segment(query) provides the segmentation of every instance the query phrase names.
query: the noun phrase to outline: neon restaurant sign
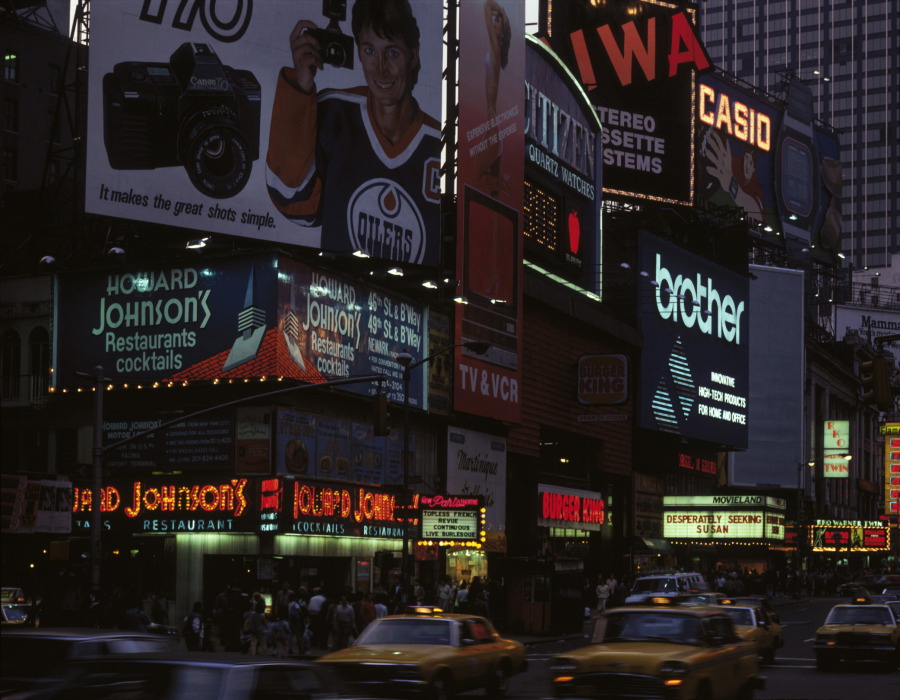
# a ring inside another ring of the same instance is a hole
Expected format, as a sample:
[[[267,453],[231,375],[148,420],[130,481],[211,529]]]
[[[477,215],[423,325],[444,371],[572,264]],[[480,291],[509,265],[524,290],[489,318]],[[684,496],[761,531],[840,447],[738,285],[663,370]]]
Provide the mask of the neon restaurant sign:
[[[112,484],[102,488],[100,500],[102,526],[107,530],[119,529],[142,533],[164,533],[244,532],[256,530],[258,519],[249,499],[248,478],[233,478],[219,482],[210,481],[199,482],[149,481],[137,480],[127,483]],[[73,496],[73,532],[89,530],[94,501],[92,489],[75,486]]]

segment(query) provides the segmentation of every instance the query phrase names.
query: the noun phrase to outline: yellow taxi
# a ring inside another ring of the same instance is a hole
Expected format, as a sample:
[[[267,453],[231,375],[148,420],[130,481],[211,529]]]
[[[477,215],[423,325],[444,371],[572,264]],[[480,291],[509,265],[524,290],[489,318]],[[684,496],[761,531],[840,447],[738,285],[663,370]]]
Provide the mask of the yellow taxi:
[[[691,606],[651,599],[648,605],[625,606],[604,612],[597,619],[591,645],[556,656],[551,662],[551,684],[554,697],[584,697],[617,699],[654,698],[673,700],[752,698],[754,690],[764,688],[765,679],[759,676],[756,644],[741,638],[724,608],[717,606]]]
[[[784,635],[782,627],[771,619],[763,609],[758,607],[732,605],[727,599],[722,602],[724,610],[731,618],[736,630],[744,639],[755,643],[759,654],[767,664],[773,664],[777,650],[784,645]]]
[[[826,618],[823,626],[816,631],[814,646],[818,670],[827,670],[841,660],[881,660],[890,670],[900,665],[900,626],[888,604],[871,604],[865,596],[859,596],[852,603],[835,605]]]
[[[324,655],[317,662],[333,669],[352,691],[391,697],[415,695],[438,699],[450,698],[457,693],[475,689],[485,689],[492,698],[507,694],[510,677],[527,669],[525,646],[517,641],[501,638],[487,619],[473,615],[443,613],[438,609],[424,608],[422,612],[384,617],[370,623],[350,647]]]

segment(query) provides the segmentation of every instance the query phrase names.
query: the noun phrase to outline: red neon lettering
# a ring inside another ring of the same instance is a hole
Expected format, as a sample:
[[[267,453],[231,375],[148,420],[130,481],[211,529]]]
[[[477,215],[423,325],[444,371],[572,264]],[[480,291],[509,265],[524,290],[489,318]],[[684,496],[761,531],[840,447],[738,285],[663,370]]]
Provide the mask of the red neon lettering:
[[[710,64],[692,25],[683,11],[672,16],[672,37],[670,54],[668,59],[669,63],[669,77],[675,76],[681,63],[693,63],[699,71],[709,68]],[[679,51],[679,46],[685,46],[685,51]]]
[[[582,84],[591,89],[596,86],[596,79],[586,45],[582,30],[578,30],[570,34],[570,38],[572,45]]]
[[[597,28],[597,32],[604,46],[620,82],[624,86],[630,85],[632,81],[632,68],[633,58],[637,60],[648,81],[653,81],[655,77],[656,17],[651,17],[648,21],[648,38],[646,46],[642,43],[634,22],[630,22],[622,26],[624,37],[623,50],[619,51],[609,25],[604,25]]]

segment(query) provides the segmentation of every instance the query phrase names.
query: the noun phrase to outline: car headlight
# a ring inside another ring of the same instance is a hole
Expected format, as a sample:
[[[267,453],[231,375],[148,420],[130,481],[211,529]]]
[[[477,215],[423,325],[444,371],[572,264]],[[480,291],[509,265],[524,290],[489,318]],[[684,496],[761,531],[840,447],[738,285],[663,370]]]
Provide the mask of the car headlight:
[[[552,674],[556,675],[563,674],[569,674],[574,673],[577,669],[577,664],[571,659],[560,658],[562,659],[556,659],[552,661],[550,667]]]
[[[680,661],[665,661],[660,667],[660,674],[670,676],[675,676],[677,677],[685,675],[688,671],[687,665]]]

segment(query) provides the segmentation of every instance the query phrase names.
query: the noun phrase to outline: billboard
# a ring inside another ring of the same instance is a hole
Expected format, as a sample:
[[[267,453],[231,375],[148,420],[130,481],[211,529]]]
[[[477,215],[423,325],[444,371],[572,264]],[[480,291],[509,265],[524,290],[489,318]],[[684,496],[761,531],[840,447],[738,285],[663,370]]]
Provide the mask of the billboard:
[[[506,552],[506,501],[507,459],[505,438],[455,427],[448,428],[446,489],[447,493],[480,497],[485,511],[485,521],[484,526],[486,541],[483,547],[484,551]]]
[[[601,493],[538,483],[537,499],[538,526],[574,529],[588,531],[600,531],[605,520],[605,502]]]
[[[548,41],[553,49],[578,78],[594,105],[603,127],[603,191],[610,195],[645,198],[686,205],[693,202],[693,98],[696,74],[713,68],[696,29],[696,10],[675,3],[655,1],[623,3],[547,2]]]
[[[776,136],[780,127],[781,107],[715,73],[710,73],[699,77],[696,109],[697,141],[697,178],[696,201],[700,208],[728,207],[742,210],[743,216],[763,225],[759,234],[776,241],[776,231],[781,229],[774,182]]]
[[[600,141],[601,124],[590,102],[577,80],[556,55],[541,41],[529,36],[526,43],[525,124],[525,186],[523,210],[525,251],[529,260],[599,293],[600,286],[596,271],[601,255],[602,147]]]
[[[271,255],[211,260],[195,266],[132,268],[103,275],[76,273],[59,275],[55,280],[54,363],[54,387],[73,386],[76,373],[99,365],[112,383],[146,384],[234,378],[288,377],[311,383],[354,376],[384,374],[383,390],[394,403],[403,403],[402,367],[393,359],[404,348],[417,360],[424,355],[427,322],[426,309],[391,293],[292,260]],[[425,407],[424,379],[418,372],[411,379],[410,406]],[[369,396],[378,388],[372,383],[345,385],[351,391]]]
[[[474,496],[437,495],[420,497],[421,512],[419,537],[430,545],[436,540],[439,546],[451,546],[459,545],[469,548],[480,549],[486,539],[485,526],[485,510],[482,506],[482,498]]]
[[[890,528],[877,521],[818,520],[815,525],[810,527],[810,539],[813,551],[838,551],[842,549],[848,551],[890,551]]]
[[[805,366],[804,273],[796,270],[751,265],[749,285],[749,375],[752,379],[749,388],[749,403],[753,408],[749,423],[746,450],[728,454],[728,483],[737,486],[776,488],[796,488],[798,484],[797,465],[806,462],[809,456],[802,452],[806,430],[803,420]]]
[[[362,251],[375,258],[431,266],[440,263],[440,125],[442,98],[442,5],[428,0],[378,0],[273,0],[265,3],[239,2],[151,3],[144,0],[124,0],[93,7],[89,88],[85,210],[93,213],[339,252]],[[384,37],[374,30],[386,20]],[[350,24],[358,16],[356,36]]]
[[[750,303],[748,279],[646,232],[639,233],[639,268],[648,275],[650,288],[639,296],[639,325],[646,341],[641,356],[640,427],[739,448],[747,447],[750,387],[749,382]]]
[[[884,494],[885,514],[896,518],[900,516],[900,423],[887,423],[884,427],[885,454],[884,459]]]
[[[785,500],[759,495],[744,496],[738,495],[722,496],[698,496],[664,497],[664,537],[671,538],[718,540],[742,539],[783,541],[785,537],[784,522]]]
[[[275,448],[275,473],[303,478],[307,477],[375,484],[402,484],[402,437],[399,430],[388,436],[375,436],[371,424],[346,421],[285,409],[278,409]],[[410,434],[410,453],[415,454],[415,434]]]
[[[461,0],[459,10],[459,98],[457,212],[457,275],[459,294],[455,317],[456,342],[490,342],[488,353],[480,357],[460,347],[455,352],[454,409],[515,423],[521,417],[521,315],[523,282],[522,217],[524,178],[524,113],[522,97],[525,73],[524,2]]]
[[[879,344],[884,349],[889,350],[896,354],[900,355],[900,340],[895,338],[900,331],[900,314],[896,311],[878,309],[869,307],[834,305],[834,320],[835,334],[838,339],[843,340],[849,334],[854,333],[870,344]],[[868,289],[859,289],[859,302],[863,304],[870,303],[878,304],[879,288],[875,287]],[[895,339],[882,342],[882,336],[891,336]]]

